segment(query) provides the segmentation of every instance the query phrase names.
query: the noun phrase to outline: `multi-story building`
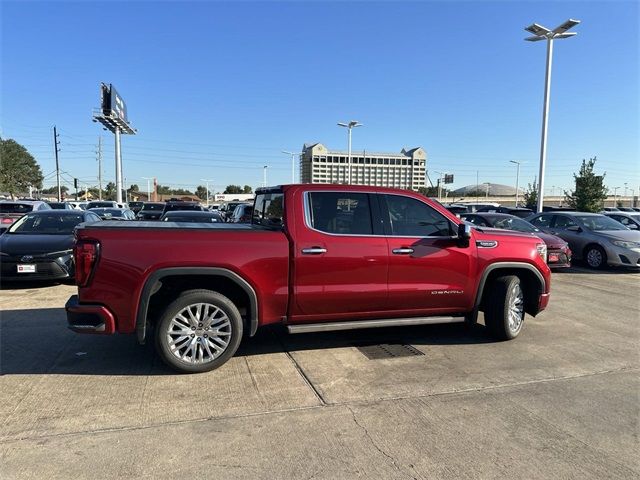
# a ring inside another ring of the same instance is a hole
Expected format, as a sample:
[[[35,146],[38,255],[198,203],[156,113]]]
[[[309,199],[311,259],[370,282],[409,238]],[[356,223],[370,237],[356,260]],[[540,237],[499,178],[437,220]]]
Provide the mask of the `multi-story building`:
[[[361,151],[352,151],[351,160],[351,184],[358,185],[367,185],[416,190],[421,187],[425,187],[426,171],[426,152],[422,147],[408,149],[402,149],[400,153],[384,153]],[[323,144],[304,144],[300,162],[301,183],[316,183],[349,184],[349,169],[348,152],[328,150]]]

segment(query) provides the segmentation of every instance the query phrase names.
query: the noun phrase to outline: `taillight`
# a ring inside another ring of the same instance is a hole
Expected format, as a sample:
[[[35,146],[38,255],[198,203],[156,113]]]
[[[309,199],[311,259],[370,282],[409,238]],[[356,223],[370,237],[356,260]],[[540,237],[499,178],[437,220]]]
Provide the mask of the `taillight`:
[[[99,243],[92,241],[78,241],[74,247],[75,271],[75,277],[76,283],[79,287],[83,287],[87,285],[91,277],[94,268],[97,262],[99,253]]]
[[[2,218],[1,224],[9,224],[13,223],[14,220],[11,218]]]

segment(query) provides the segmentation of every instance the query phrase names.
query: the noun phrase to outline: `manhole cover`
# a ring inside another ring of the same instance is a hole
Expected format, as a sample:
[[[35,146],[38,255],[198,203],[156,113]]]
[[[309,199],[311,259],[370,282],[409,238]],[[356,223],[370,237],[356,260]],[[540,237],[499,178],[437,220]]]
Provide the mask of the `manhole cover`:
[[[369,359],[373,360],[380,359],[396,358],[400,357],[421,356],[425,354],[412,346],[407,344],[396,343],[394,344],[384,343],[382,344],[355,344],[356,348]]]

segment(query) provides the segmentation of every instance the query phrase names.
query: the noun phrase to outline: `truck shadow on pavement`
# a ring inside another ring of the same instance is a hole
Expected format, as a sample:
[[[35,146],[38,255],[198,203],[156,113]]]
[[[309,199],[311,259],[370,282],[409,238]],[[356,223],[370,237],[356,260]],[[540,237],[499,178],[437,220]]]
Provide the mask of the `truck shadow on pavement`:
[[[139,345],[134,335],[115,335],[105,336],[76,334],[67,329],[65,311],[61,307],[2,311],[0,318],[0,375],[22,375],[39,374],[62,375],[172,375],[176,373],[164,365],[154,351],[153,340],[143,346]],[[237,353],[237,358],[277,353],[290,353],[311,350],[326,350],[352,347],[357,344],[402,343],[416,346],[427,345],[455,345],[488,343],[493,341],[486,335],[484,326],[480,325],[469,327],[459,324],[449,324],[355,330],[291,335],[281,326],[271,326],[259,330],[255,337],[244,339]]]

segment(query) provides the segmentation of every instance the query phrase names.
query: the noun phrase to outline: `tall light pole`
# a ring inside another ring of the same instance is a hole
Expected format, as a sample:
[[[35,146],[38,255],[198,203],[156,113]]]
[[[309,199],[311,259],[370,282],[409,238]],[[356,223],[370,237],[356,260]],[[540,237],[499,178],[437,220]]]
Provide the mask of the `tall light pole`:
[[[552,30],[535,23],[524,29],[534,35],[524,40],[533,42],[543,40],[547,40],[547,45],[546,68],[542,128],[540,156],[540,160],[537,208],[538,213],[542,212],[544,197],[544,178],[547,148],[548,113],[550,100],[550,92],[551,72],[554,40],[568,38],[576,35],[576,32],[566,32],[581,22],[577,20],[570,19],[559,26]]]
[[[209,179],[199,179],[202,181],[206,183],[206,206],[209,207],[209,182],[213,182],[213,180]]]
[[[519,176],[520,166],[521,162],[510,160],[510,163],[516,164],[517,166],[516,184],[515,201],[515,205],[516,209],[518,207],[519,193]]]
[[[614,203],[613,207],[616,207],[617,205],[617,190],[621,187],[615,187],[613,188],[614,192]]]
[[[352,141],[352,129],[356,127],[362,126],[362,124],[357,121],[351,121],[347,123],[340,122],[336,124],[339,126],[344,127],[348,129],[348,162],[347,166],[348,172],[348,184],[351,184],[351,163]]]
[[[263,168],[263,187],[266,187],[267,185],[267,170],[268,166],[266,165],[264,165]]]
[[[300,155],[300,154],[288,151],[282,151],[282,153],[286,154],[291,156],[291,165],[292,171],[291,169],[292,178],[291,180],[292,184],[295,183],[295,159],[296,155]]]
[[[151,190],[150,183],[152,179],[153,181],[153,177],[140,177],[143,179],[147,181],[147,196],[148,194],[147,201],[150,202],[151,202]]]

